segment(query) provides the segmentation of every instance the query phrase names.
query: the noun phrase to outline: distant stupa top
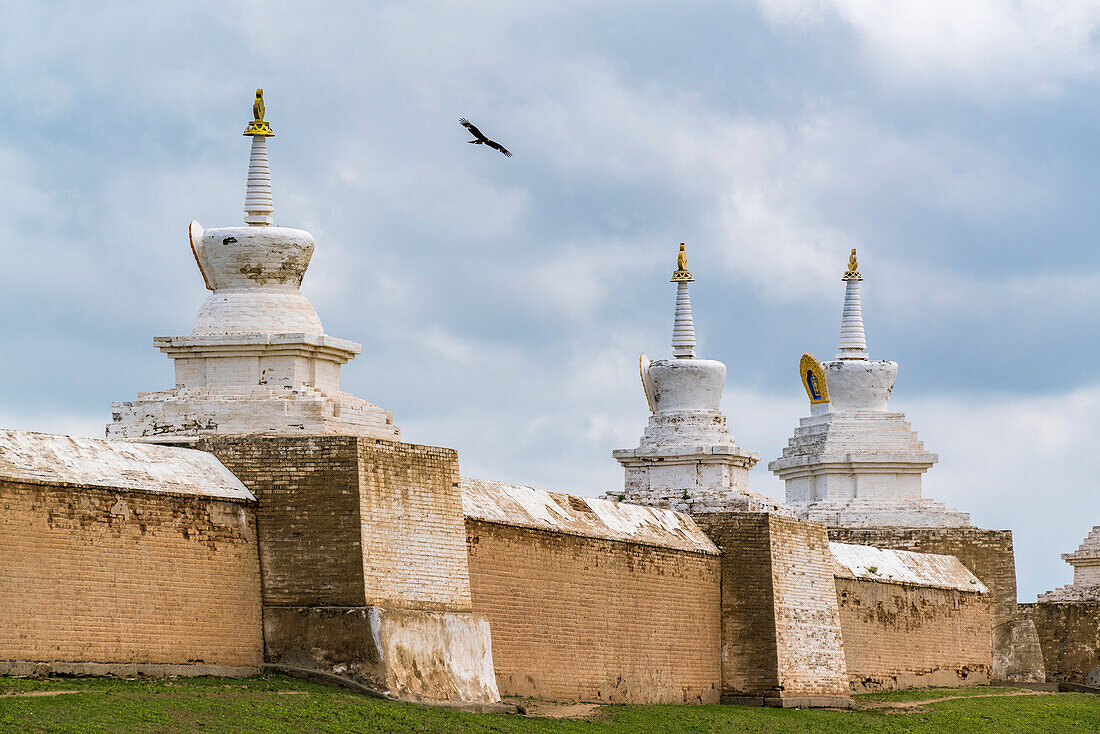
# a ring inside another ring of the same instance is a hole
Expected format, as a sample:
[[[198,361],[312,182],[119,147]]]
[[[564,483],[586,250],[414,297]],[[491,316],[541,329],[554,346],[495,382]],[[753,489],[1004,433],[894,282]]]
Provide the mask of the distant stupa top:
[[[245,222],[250,226],[269,226],[273,224],[273,202],[266,144],[266,137],[274,136],[273,130],[268,122],[264,121],[265,109],[262,89],[257,89],[253,107],[254,119],[248,123],[244,135],[252,137],[252,143],[245,204]]]
[[[687,270],[685,243],[681,243],[677,259],[677,268],[669,282],[677,282],[677,291],[675,309],[675,319],[671,345],[674,357],[678,359],[689,359],[694,358],[696,345],[688,284],[694,280],[691,272]]]
[[[849,259],[847,271],[842,279],[846,284],[845,298],[837,359],[844,360],[867,360],[866,343],[861,307],[860,284],[862,278],[858,270],[856,250],[852,249]]]

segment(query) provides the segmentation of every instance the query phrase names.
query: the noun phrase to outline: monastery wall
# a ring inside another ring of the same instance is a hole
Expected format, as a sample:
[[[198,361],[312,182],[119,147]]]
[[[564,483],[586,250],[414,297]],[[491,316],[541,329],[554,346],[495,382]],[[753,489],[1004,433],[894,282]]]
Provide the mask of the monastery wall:
[[[723,702],[790,706],[813,705],[846,705],[849,694],[831,554],[823,525],[764,513],[706,513],[694,518],[722,551],[721,646]]]
[[[474,609],[489,618],[497,680],[502,695],[531,696],[545,699],[631,703],[717,703],[719,699],[719,562],[716,549],[687,517],[677,513],[490,482],[463,479],[466,535]]]
[[[1074,602],[1042,602],[1020,605],[1021,611],[1034,622],[1040,641],[1048,681],[1085,683],[1090,671],[1100,665],[1100,601],[1078,601]]]
[[[1043,659],[1034,625],[1020,614],[1017,604],[1015,565],[1011,531],[982,529],[977,527],[903,528],[884,527],[880,528],[828,528],[829,539],[836,542],[954,556],[990,590],[990,614],[993,627],[993,680],[1044,681]]]
[[[499,701],[493,676],[489,628],[484,618],[472,613],[456,451],[446,449],[357,436],[226,436],[181,440],[216,455],[256,494],[260,555],[263,569],[264,631],[267,662],[339,672],[393,695],[413,700]]]
[[[216,454],[258,497],[261,558],[264,566],[264,602],[266,606],[356,606],[376,604],[391,608],[467,610],[471,609],[456,451],[449,449],[351,436],[276,437],[248,436],[193,439],[187,444]]]
[[[0,430],[0,620],[0,673],[52,672],[86,674],[252,674],[262,662],[260,575],[252,497],[212,456],[158,447],[111,446],[105,442]]]
[[[918,687],[980,685],[989,683],[992,667],[990,596],[987,588],[954,557],[834,543],[829,544],[836,562],[836,585],[847,669],[853,693]]]

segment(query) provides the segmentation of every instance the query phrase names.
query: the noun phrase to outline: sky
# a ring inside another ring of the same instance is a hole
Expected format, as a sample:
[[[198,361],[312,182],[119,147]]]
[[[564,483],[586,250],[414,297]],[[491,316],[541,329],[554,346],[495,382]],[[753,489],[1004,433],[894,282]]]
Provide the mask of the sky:
[[[1062,560],[1100,520],[1100,373],[1100,261],[1096,173],[1100,166],[1100,2],[799,0],[555,3],[465,2],[285,3],[220,1],[201,3],[27,3],[7,6],[0,34],[0,244],[6,276],[0,299],[6,356],[0,363],[0,426],[102,437],[112,402],[172,386],[172,362],[152,348],[152,336],[188,334],[206,292],[188,247],[187,224],[241,225],[249,140],[241,136],[257,86],[265,89],[276,223],[312,231],[318,245],[303,286],[331,335],[361,342],[364,354],[343,368],[342,388],[392,411],[406,441],[458,448],[462,474],[590,495],[621,488],[623,476],[610,451],[635,446],[649,416],[637,373],[638,353],[669,357],[677,244],[687,242],[699,356],[724,361],[728,371],[723,407],[738,444],[762,455],[751,475],[753,489],[781,499],[784,487],[767,469],[809,408],[796,371],[803,351],[829,360],[836,350],[848,250],[858,247],[869,354],[901,365],[890,408],[904,412],[938,462],[924,478],[924,495],[970,513],[975,526],[1013,529],[1021,600],[1069,582],[1073,572]],[[466,142],[457,118],[465,116],[516,153],[512,159]]]

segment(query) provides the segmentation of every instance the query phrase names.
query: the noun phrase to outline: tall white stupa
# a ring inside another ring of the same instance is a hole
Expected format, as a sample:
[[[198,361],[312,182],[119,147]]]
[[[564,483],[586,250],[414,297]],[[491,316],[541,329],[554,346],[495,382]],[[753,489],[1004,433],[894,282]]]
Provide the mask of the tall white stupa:
[[[969,515],[922,497],[922,476],[939,458],[925,449],[903,414],[887,411],[898,368],[896,362],[868,359],[861,304],[860,283],[856,251],[852,250],[844,280],[846,288],[837,360],[821,363],[808,354],[803,356],[800,366],[801,380],[810,400],[810,416],[802,418],[782,456],[769,464],[769,469],[786,482],[786,503],[795,507],[800,518],[826,522],[831,527],[969,527]]]
[[[204,229],[195,221],[189,227],[190,246],[207,289],[212,292],[201,306],[191,335],[154,338],[154,345],[175,361],[175,385],[172,389],[140,394],[136,400],[112,404],[113,422],[107,426],[107,437],[135,441],[171,441],[183,436],[230,434],[315,435],[337,434],[396,439],[401,435],[389,412],[340,390],[340,367],[362,351],[359,344],[325,335],[319,316],[299,288],[314,250],[314,238],[307,231],[273,226],[274,209],[266,141],[275,134],[265,117],[262,90],[257,90],[252,119],[244,134],[252,139],[245,203],[245,226]]]
[[[677,286],[672,343],[673,359],[648,360],[644,354],[640,356],[640,369],[643,388],[651,411],[651,417],[637,448],[615,450],[612,455],[625,469],[624,492],[606,492],[609,498],[639,504],[695,513],[729,510],[764,511],[791,514],[782,505],[764,496],[749,491],[749,470],[759,459],[758,455],[736,445],[720,407],[726,376],[726,367],[722,362],[695,358],[695,333],[688,286],[694,279],[686,264],[686,247],[681,243],[676,270],[671,279]]]

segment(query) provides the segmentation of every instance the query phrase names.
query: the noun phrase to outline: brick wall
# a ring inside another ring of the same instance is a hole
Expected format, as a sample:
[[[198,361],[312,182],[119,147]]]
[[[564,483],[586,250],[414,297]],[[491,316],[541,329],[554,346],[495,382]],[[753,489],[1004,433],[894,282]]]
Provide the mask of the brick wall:
[[[140,665],[150,672],[187,672],[176,668],[163,671],[155,667],[180,665],[252,668],[262,663],[261,609],[253,511],[250,505],[201,497],[83,487],[52,486],[0,481],[0,654],[0,661],[42,661],[60,663],[54,669],[78,672],[118,672],[119,666]],[[75,663],[110,664],[115,667],[81,667]],[[201,672],[224,672],[207,667]]]
[[[1016,576],[1011,530],[990,530],[972,527],[955,528],[828,528],[829,539],[833,541],[894,549],[955,556],[990,589],[992,624],[998,624],[1013,618],[1017,612]]]
[[[373,603],[422,609],[471,610],[471,602],[457,452],[450,449],[371,439],[360,439],[358,444],[361,529],[364,540],[363,561],[367,599]]]
[[[1020,605],[1021,611],[1034,622],[1039,636],[1048,680],[1084,683],[1089,672],[1095,667],[1100,665],[1100,601],[1087,602],[1043,602]]]
[[[484,619],[472,613],[457,458],[454,450],[353,436],[252,436],[187,439],[186,445],[213,453],[257,496],[259,541],[263,582],[265,659],[269,662],[329,671],[350,677],[385,694],[407,700],[491,703],[500,699],[492,672],[489,628]]]
[[[722,551],[721,645],[722,659],[722,696],[725,701],[782,705],[836,703],[848,697],[848,691],[832,567],[824,526],[763,513],[706,513],[694,518]]]
[[[695,520],[721,549],[721,629],[722,697],[763,697],[765,693],[778,691],[779,681],[771,557],[770,524],[765,514],[717,514],[698,515]]]
[[[556,700],[581,700],[644,703],[716,703],[719,696],[719,559],[711,555],[466,519],[466,536],[474,610],[489,617],[496,677],[502,695],[532,696]]]
[[[263,573],[263,601],[265,605],[363,605],[362,544],[358,516],[358,463],[355,438],[339,436],[299,438],[225,438],[193,440],[185,445],[215,454],[258,498],[257,517],[261,565]]]
[[[989,595],[949,589],[843,578],[836,578],[836,584],[847,669],[853,693],[912,687],[978,685],[989,683],[992,663]]]
[[[828,528],[831,541],[955,556],[990,589],[991,619],[993,627],[993,679],[998,680],[1023,681],[1041,681],[1045,679],[1042,654],[1037,634],[1032,623],[1021,615],[1017,607],[1016,575],[1011,531],[982,529],[974,527],[952,528]]]
[[[847,687],[842,636],[835,598],[834,565],[824,525],[772,515],[767,515],[771,531],[771,554],[779,678],[783,698],[842,696]]]
[[[287,437],[241,436],[190,440],[185,444],[215,454],[256,495],[265,606],[359,606],[377,604],[392,607],[440,610],[470,610],[470,602],[457,457],[455,450],[375,439],[342,436]]]

